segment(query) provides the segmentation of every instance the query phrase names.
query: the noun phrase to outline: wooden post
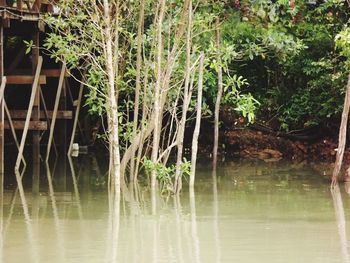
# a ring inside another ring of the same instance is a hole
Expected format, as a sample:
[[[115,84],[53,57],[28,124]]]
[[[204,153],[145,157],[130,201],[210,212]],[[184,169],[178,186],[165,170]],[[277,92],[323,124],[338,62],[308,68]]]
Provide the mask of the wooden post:
[[[32,188],[33,194],[39,194],[40,160],[40,130],[34,130],[32,135],[33,151],[33,181]],[[36,27],[36,31],[33,36],[33,42],[35,47],[32,52],[32,68],[34,73],[38,64],[39,58],[39,32]],[[35,95],[32,114],[32,121],[40,121],[40,90],[41,88],[39,83]]]
[[[70,101],[72,104],[74,109],[73,112],[75,112],[74,118],[76,118],[77,113],[76,112],[77,107],[78,107],[80,111],[81,101],[81,99],[79,103],[79,94],[78,96],[78,100],[74,100],[71,90],[71,87],[69,83],[69,81],[66,77],[65,85],[66,85],[67,94],[69,97]],[[77,129],[78,129],[82,140],[85,142],[89,141],[88,140],[85,136],[80,122],[78,116],[79,118],[79,112],[78,114],[76,128]],[[80,87],[80,91],[82,92],[83,91],[83,87]],[[86,130],[90,131],[90,129],[83,128]],[[85,73],[86,72],[83,72],[83,76]],[[75,132],[74,135],[76,132],[75,130]],[[74,128],[74,125],[73,126]]]
[[[51,147],[53,140],[53,135],[55,127],[57,114],[58,109],[60,101],[62,89],[63,89],[65,76],[66,67],[65,62],[62,66],[61,72],[58,85],[55,102],[53,110],[52,120],[50,130],[47,148],[46,159],[46,163],[49,159]]]
[[[23,6],[22,0],[17,0],[17,8],[18,10],[22,10]]]
[[[3,223],[3,207],[4,187],[4,172],[2,171],[0,175],[0,262],[2,262],[2,256],[1,252],[3,245],[3,238],[4,234]],[[0,99],[1,107],[3,110],[4,101],[4,92],[6,84],[6,77],[3,77],[2,80],[0,90]],[[4,124],[2,121],[1,125],[2,135],[2,139],[1,143],[2,147],[2,157],[4,157],[4,150],[3,152],[4,146],[4,138],[3,134],[4,130]],[[3,163],[2,161],[2,169],[4,168]],[[2,110],[2,114],[3,116],[3,112]]]
[[[58,181],[59,179],[58,184],[62,187],[58,190],[62,191],[66,191],[67,185],[67,157],[66,152],[67,154],[67,121],[65,120],[57,120],[57,124],[56,124],[58,128],[56,137],[59,145],[59,152],[58,163],[60,164],[57,168],[57,173],[60,175]],[[61,110],[66,110],[67,106],[67,88],[65,84],[65,81],[63,81],[62,86],[61,96],[59,98],[59,104],[58,108]]]
[[[6,103],[6,101],[4,101],[4,105],[5,111],[11,132],[17,148],[18,151],[20,147],[15,129],[14,123],[13,123],[11,115]],[[22,160],[24,167],[25,168],[27,164],[23,156],[22,155]]]
[[[4,109],[3,96],[0,101],[0,204],[1,208],[2,208],[3,205],[4,179]],[[6,84],[4,76],[4,50],[3,52],[4,46],[4,31],[2,22],[3,22],[1,18],[0,23],[0,68],[1,86],[3,86]],[[0,218],[4,217],[2,216],[2,209],[1,210],[0,213]],[[1,231],[0,235],[1,235],[3,230],[1,225],[0,231]]]
[[[29,103],[28,110],[23,131],[18,154],[15,167],[15,171],[16,175],[19,171],[19,169],[20,163],[23,157],[23,153],[26,140],[29,127],[30,123],[30,119],[32,114],[32,111],[34,106],[34,102],[37,91],[39,84],[39,80],[42,63],[42,59],[43,58],[39,57],[38,63],[35,75],[34,82],[32,86],[32,90]]]
[[[41,6],[41,2],[43,1],[39,0],[35,0],[34,5],[33,3],[32,10],[35,11],[40,12]]]
[[[47,109],[47,108],[44,96],[41,88],[40,91],[40,95],[43,108],[43,112],[47,121],[47,125],[50,130],[51,128],[51,124],[49,112]],[[53,139],[54,152],[55,151],[56,156],[58,155],[58,151],[55,143]],[[42,118],[42,111],[40,111],[40,118]],[[40,141],[42,137],[42,135],[41,134]],[[57,116],[57,113],[56,114]]]
[[[84,85],[82,84],[81,83],[78,98],[78,102],[76,106],[74,121],[73,126],[70,143],[69,146],[68,153],[69,157],[71,154],[72,146],[74,142],[76,130],[78,124],[80,109]]]

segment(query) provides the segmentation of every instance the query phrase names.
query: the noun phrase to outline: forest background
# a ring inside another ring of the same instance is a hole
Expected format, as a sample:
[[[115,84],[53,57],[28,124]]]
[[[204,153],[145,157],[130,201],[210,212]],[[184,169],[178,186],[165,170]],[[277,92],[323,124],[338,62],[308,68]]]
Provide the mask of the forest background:
[[[294,131],[305,131],[313,128],[334,136],[338,133],[349,67],[348,59],[350,42],[350,31],[347,27],[349,16],[349,2],[341,0],[309,1],[281,0],[172,1],[73,1],[63,0],[58,3],[60,15],[49,15],[45,19],[52,31],[49,35],[44,46],[56,60],[66,63],[71,72],[79,72],[76,77],[88,87],[86,105],[92,115],[101,116],[105,119],[105,133],[100,136],[109,142],[110,162],[110,183],[119,187],[125,180],[136,181],[140,170],[149,175],[152,187],[159,181],[165,191],[180,192],[183,176],[190,175],[190,185],[194,185],[194,173],[201,118],[213,126],[213,162],[215,167],[219,145],[219,129],[233,129],[238,125],[259,125],[267,130],[292,136]],[[191,163],[184,158],[184,140],[186,127],[195,127],[193,133]],[[176,161],[169,161],[174,154]]]

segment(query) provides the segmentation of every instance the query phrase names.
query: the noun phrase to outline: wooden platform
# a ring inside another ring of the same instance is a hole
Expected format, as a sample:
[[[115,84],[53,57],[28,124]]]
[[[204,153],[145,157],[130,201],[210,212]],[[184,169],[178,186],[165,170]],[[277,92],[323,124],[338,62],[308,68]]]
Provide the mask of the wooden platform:
[[[0,0],[0,17],[4,19],[11,19],[25,21],[40,21],[40,14],[50,12],[51,14],[54,10],[54,6],[46,0],[15,0],[13,5],[8,5],[6,0]]]
[[[58,2],[54,0],[0,0],[0,78],[1,82],[0,89],[0,201],[3,190],[5,143],[5,129],[11,129],[6,134],[14,140],[18,151],[14,169],[15,174],[19,174],[26,165],[26,157],[23,153],[29,139],[32,150],[31,156],[33,181],[40,176],[40,168],[41,156],[45,157],[45,162],[49,161],[51,151],[56,156],[61,152],[70,153],[74,142],[77,128],[81,129],[79,122],[79,116],[84,86],[80,84],[78,92],[72,92],[72,88],[69,71],[65,63],[54,63],[47,54],[42,54],[41,48],[32,48],[26,56],[27,45],[20,39],[31,40],[34,47],[39,47],[43,42],[45,27],[42,17],[46,13],[54,14],[60,10],[53,4]],[[19,37],[14,47],[6,53],[12,37]],[[46,151],[41,153],[40,143],[46,144]],[[73,120],[72,127],[67,126],[67,120]],[[70,139],[67,135],[67,131],[71,128]],[[23,85],[24,93],[21,89],[19,85]],[[53,138],[56,133],[58,138]],[[58,149],[55,140],[60,147]],[[24,97],[19,100],[20,95]],[[5,88],[7,92],[5,97]]]

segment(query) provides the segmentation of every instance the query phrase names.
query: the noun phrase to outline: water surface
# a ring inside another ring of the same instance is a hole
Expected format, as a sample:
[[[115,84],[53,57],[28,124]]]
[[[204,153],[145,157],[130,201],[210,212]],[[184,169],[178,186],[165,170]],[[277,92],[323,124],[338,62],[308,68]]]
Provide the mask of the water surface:
[[[48,169],[49,174],[42,173],[40,183],[40,192],[36,194],[31,192],[30,184],[25,191],[25,199],[8,186],[3,198],[2,216],[0,222],[2,229],[0,240],[0,261],[5,263],[18,262],[196,262],[238,262],[242,263],[265,262],[318,262],[350,262],[348,243],[350,211],[349,196],[342,184],[339,191],[330,192],[329,184],[319,166],[304,164],[249,162],[226,162],[214,173],[206,165],[199,165],[195,193],[190,193],[185,189],[179,198],[162,196],[158,194],[152,200],[150,191],[145,187],[130,187],[122,194],[120,203],[116,204],[103,188],[103,174],[98,167],[94,158],[87,161],[77,163],[63,176],[59,173],[54,174]]]

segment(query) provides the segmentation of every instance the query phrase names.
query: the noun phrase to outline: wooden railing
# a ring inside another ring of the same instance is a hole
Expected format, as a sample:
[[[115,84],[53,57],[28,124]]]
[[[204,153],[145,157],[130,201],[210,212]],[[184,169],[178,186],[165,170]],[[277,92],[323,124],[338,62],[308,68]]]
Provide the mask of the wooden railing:
[[[5,7],[14,8],[20,11],[45,12],[53,12],[53,6],[52,1],[48,0],[0,0],[0,7]]]

